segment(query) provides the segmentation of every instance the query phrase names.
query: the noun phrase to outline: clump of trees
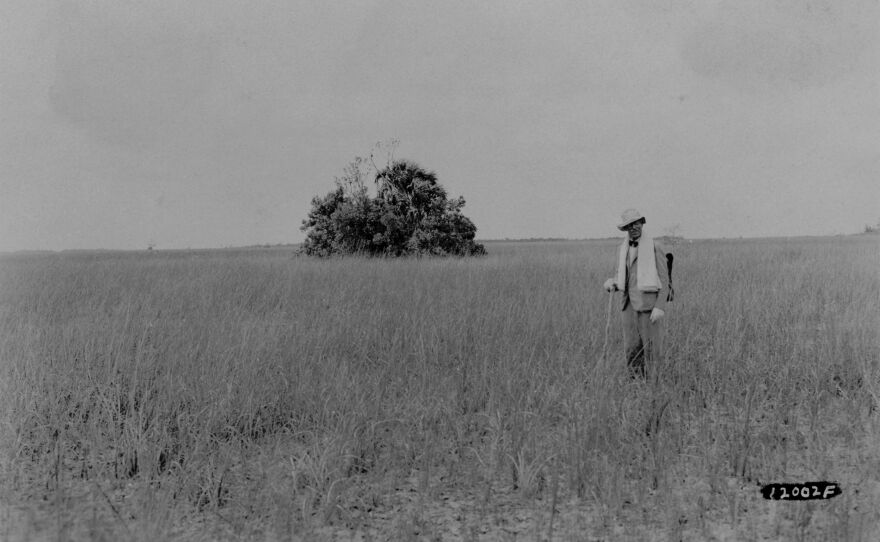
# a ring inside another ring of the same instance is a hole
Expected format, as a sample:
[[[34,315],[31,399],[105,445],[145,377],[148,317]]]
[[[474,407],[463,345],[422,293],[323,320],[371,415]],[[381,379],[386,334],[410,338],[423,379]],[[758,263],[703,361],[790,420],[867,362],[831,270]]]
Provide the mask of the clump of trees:
[[[438,182],[436,174],[408,160],[395,160],[389,151],[386,166],[377,168],[371,154],[369,159],[358,157],[346,167],[343,176],[335,179],[336,188],[325,196],[313,198],[310,210],[300,229],[307,234],[300,253],[322,257],[341,254],[362,254],[382,256],[429,255],[443,256],[447,255],[466,256],[486,254],[483,245],[475,242],[476,226],[462,212],[465,202],[463,197],[449,199],[445,190]],[[371,196],[368,188],[370,176],[375,186],[375,195]]]

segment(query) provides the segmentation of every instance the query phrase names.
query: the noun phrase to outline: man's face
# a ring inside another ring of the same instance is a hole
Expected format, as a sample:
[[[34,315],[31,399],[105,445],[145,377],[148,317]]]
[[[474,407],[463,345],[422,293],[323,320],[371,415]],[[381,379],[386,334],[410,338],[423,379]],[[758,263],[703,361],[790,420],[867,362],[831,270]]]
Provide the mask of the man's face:
[[[635,241],[641,237],[643,224],[641,220],[639,220],[627,226],[626,229],[630,240]]]

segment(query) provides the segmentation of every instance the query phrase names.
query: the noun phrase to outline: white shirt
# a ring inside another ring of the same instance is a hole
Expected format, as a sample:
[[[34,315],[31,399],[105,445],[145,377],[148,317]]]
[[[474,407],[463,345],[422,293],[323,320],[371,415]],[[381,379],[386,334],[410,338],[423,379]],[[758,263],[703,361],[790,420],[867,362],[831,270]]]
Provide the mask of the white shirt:
[[[638,253],[638,247],[629,246],[628,249],[628,265],[631,266],[633,262],[636,258]]]

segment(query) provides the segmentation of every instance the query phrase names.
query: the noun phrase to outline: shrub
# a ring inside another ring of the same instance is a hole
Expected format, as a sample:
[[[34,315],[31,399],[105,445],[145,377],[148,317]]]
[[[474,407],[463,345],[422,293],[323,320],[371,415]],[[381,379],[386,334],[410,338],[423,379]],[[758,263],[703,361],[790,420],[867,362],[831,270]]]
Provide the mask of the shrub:
[[[375,173],[376,195],[371,197],[364,182],[365,159],[357,158],[346,168],[344,176],[336,179],[336,188],[325,196],[313,198],[311,209],[301,228],[307,236],[300,250],[304,254],[322,257],[338,254],[361,254],[387,256],[424,255],[444,255],[469,256],[486,254],[483,245],[475,242],[476,226],[462,212],[465,202],[463,197],[448,199],[446,191],[437,181],[436,174],[406,160],[389,161],[388,165]]]

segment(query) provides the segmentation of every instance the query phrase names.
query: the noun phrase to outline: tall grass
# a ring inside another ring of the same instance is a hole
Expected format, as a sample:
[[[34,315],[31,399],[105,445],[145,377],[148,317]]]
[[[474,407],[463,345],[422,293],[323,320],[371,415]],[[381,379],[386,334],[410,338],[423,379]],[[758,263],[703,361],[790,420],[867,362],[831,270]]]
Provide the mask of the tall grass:
[[[16,507],[52,520],[39,528],[79,538],[126,538],[257,537],[317,536],[329,529],[360,530],[395,537],[444,533],[450,526],[429,514],[445,491],[471,495],[480,508],[457,533],[469,533],[512,494],[522,503],[554,502],[544,534],[575,520],[555,517],[556,504],[572,498],[591,513],[589,524],[613,537],[613,526],[636,503],[653,503],[640,519],[644,532],[700,529],[704,535],[720,524],[746,529],[730,479],[745,485],[792,479],[843,478],[876,482],[880,456],[871,450],[880,390],[880,283],[877,241],[868,238],[698,242],[676,247],[676,298],[665,321],[665,358],[647,381],[631,381],[623,371],[617,300],[610,306],[600,284],[613,273],[615,242],[490,244],[487,258],[458,260],[301,259],[279,251],[12,256],[0,258],[0,358],[4,493]],[[776,509],[776,530],[828,536],[845,527],[854,537],[867,536],[877,517],[859,515],[841,498],[813,522],[785,508]],[[860,452],[862,465],[849,465],[841,453]],[[418,497],[411,506],[400,500],[409,492]],[[382,510],[398,512],[393,522]]]

